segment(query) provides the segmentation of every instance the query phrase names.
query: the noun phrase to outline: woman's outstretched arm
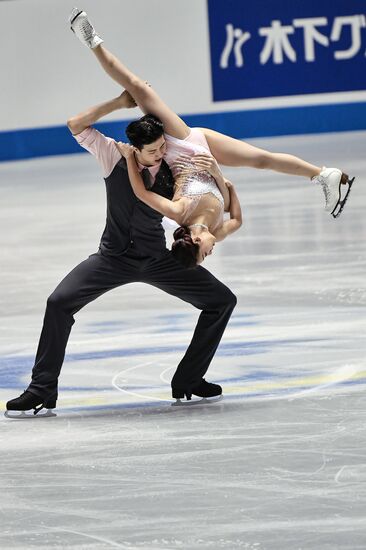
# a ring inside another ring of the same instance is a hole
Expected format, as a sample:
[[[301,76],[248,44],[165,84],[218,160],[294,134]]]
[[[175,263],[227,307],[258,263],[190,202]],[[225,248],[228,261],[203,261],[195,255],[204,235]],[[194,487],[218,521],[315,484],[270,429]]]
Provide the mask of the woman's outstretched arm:
[[[143,112],[155,115],[162,121],[166,133],[178,139],[184,139],[189,135],[190,130],[183,120],[166,105],[152,87],[133,73],[114,55],[102,45],[100,45],[92,50],[102,67],[109,76],[129,92]]]
[[[223,241],[227,236],[236,231],[241,227],[242,223],[242,213],[239,199],[236,192],[234,185],[230,182],[226,181],[227,186],[229,190],[230,196],[230,219],[224,222],[222,226],[214,233],[217,241]]]
[[[134,154],[135,148],[128,144],[120,142],[116,142],[116,145],[122,156],[126,159],[129,178],[134,192],[138,199],[163,215],[180,223],[185,207],[185,202],[183,198],[176,201],[172,201],[153,192],[146,189],[142,178],[138,169]]]

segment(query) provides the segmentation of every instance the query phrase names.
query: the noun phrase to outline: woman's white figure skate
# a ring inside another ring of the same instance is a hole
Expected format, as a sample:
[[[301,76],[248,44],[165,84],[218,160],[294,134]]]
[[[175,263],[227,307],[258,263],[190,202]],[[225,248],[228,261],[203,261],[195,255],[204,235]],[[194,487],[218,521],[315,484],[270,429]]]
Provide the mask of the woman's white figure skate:
[[[87,15],[84,11],[79,9],[75,7],[70,14],[69,21],[71,29],[74,32],[81,42],[83,44],[91,49],[93,49],[100,45],[103,41],[99,35],[96,32],[93,26],[90,22]]]
[[[322,186],[326,202],[325,211],[330,213],[336,219],[341,213],[346,202],[355,178],[350,179],[349,176],[343,173],[338,168],[329,168],[323,167],[323,168],[319,175],[312,178],[312,181]],[[342,198],[342,185],[346,186],[344,195]]]

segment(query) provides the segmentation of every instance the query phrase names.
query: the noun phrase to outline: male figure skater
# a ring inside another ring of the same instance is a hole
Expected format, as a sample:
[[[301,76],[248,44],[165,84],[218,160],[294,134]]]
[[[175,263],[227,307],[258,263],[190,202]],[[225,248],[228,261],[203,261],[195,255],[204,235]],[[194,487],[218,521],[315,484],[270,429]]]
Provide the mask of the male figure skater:
[[[73,269],[61,282],[47,300],[44,322],[29,386],[21,396],[7,403],[7,416],[11,416],[13,411],[22,411],[22,416],[33,409],[35,415],[43,408],[48,409],[44,416],[52,415],[51,409],[55,408],[58,395],[58,380],[75,314],[84,306],[109,290],[131,282],[144,282],[152,285],[195,306],[201,313],[191,342],[172,379],[172,396],[178,400],[186,397],[189,401],[192,395],[209,398],[221,396],[222,389],[219,385],[206,382],[203,378],[214,355],[236,303],[236,297],[226,286],[200,265],[194,269],[186,269],[173,258],[166,244],[161,215],[137,199],[132,190],[125,161],[117,149],[114,140],[105,136],[91,126],[98,120],[119,108],[136,106],[127,92],[123,92],[119,97],[91,108],[68,120],[68,126],[77,141],[95,156],[103,170],[107,194],[107,220],[98,251]],[[146,187],[158,194],[171,199],[173,195],[173,178],[169,168],[163,159],[166,147],[162,122],[154,116],[146,115],[128,126],[126,133],[132,145],[137,148],[136,159]]]

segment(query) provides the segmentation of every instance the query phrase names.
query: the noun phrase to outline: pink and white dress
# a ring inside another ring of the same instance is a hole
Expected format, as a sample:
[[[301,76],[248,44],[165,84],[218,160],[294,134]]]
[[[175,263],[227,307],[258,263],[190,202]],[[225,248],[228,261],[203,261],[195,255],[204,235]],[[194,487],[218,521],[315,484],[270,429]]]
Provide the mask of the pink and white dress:
[[[173,201],[183,196],[190,199],[189,205],[184,214],[182,224],[185,224],[193,212],[197,207],[203,196],[209,193],[217,199],[217,204],[215,208],[217,211],[217,222],[210,230],[214,230],[223,223],[224,207],[224,200],[213,176],[206,171],[197,171],[194,164],[193,160],[193,156],[198,153],[211,154],[206,138],[202,131],[197,128],[191,128],[190,133],[187,138],[183,140],[175,138],[165,133],[167,149],[164,159],[168,164],[172,172],[175,179],[176,189]],[[176,166],[177,160],[182,154],[192,159],[192,160],[183,161],[187,170],[182,173],[182,169]]]

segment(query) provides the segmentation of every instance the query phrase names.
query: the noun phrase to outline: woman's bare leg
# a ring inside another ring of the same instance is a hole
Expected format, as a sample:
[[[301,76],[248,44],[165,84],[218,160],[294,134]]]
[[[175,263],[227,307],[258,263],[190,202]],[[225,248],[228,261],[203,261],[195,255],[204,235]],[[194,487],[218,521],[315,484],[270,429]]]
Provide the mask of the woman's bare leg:
[[[102,45],[103,41],[94,28],[85,12],[74,8],[69,18],[71,29],[82,43],[91,49],[105,72],[115,81],[128,91],[142,111],[156,116],[162,121],[165,131],[176,138],[184,139],[189,135],[190,130],[181,118],[168,107],[154,90],[144,81],[127,68],[117,57],[110,52]]]
[[[202,129],[205,135],[212,154],[220,164],[228,166],[247,166],[262,169],[268,169],[283,173],[311,178],[318,175],[321,171],[321,167],[313,165],[299,158],[292,155],[280,153],[272,153],[262,149],[253,146],[243,141],[232,138],[225,135],[209,129]]]
[[[135,92],[138,96],[138,86],[144,83],[137,76],[120,62],[121,61],[103,45],[100,45],[95,48],[92,51],[102,67],[107,74],[130,93]]]
[[[190,130],[181,118],[168,107],[154,90],[144,81],[133,73],[113,54],[102,44],[92,50],[98,61],[106,73],[115,81],[129,92],[144,113],[154,114],[162,121],[165,131],[169,134],[180,139],[185,139],[189,134]]]

